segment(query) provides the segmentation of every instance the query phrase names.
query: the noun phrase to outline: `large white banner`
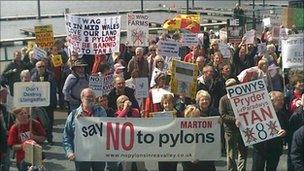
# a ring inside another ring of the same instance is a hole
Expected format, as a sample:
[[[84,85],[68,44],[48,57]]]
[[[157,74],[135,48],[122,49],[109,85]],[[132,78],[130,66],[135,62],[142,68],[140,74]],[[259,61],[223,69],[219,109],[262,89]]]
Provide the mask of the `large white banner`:
[[[13,99],[15,108],[16,107],[32,107],[45,106],[49,106],[50,102],[50,83],[48,82],[17,82],[15,83],[14,84],[14,95]]]
[[[220,156],[220,125],[218,121],[219,117],[195,118],[145,118],[124,118],[126,119],[110,118],[75,117],[75,152],[77,161],[154,161],[184,161],[207,160],[218,160]]]
[[[130,46],[148,46],[149,34],[149,16],[146,14],[136,14],[131,13],[127,14],[127,41],[128,41]]]
[[[67,38],[69,45],[69,50],[74,51],[80,54],[108,54],[114,52],[119,52],[120,37],[121,21],[121,16],[95,17],[86,17],[67,15],[65,17],[66,26]]]
[[[226,88],[228,96],[234,112],[235,116],[240,122],[241,124],[239,128],[244,142],[246,146],[252,145],[257,143],[271,139],[277,137],[277,133],[281,128],[268,93],[267,88],[262,78],[261,79],[241,84],[229,87]]]
[[[282,56],[283,68],[304,68],[304,38],[302,33],[301,35],[303,36],[291,37],[287,38],[289,39],[283,40],[282,41]]]

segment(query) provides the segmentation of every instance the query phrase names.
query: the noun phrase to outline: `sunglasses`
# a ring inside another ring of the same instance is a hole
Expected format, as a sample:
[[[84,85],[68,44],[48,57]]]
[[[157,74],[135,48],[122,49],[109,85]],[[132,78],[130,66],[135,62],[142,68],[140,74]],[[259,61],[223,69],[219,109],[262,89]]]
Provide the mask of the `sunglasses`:
[[[37,68],[44,68],[46,66],[41,65],[43,66],[37,66]]]

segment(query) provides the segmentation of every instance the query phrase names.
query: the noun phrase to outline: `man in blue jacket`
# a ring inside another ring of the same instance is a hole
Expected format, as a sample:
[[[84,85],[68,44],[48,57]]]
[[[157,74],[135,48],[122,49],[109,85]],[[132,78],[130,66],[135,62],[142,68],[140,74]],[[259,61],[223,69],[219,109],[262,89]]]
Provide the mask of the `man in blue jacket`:
[[[81,99],[81,103],[79,107],[71,112],[68,117],[64,128],[63,137],[63,143],[64,149],[66,153],[67,158],[71,161],[75,161],[75,165],[76,171],[87,171],[85,170],[91,171],[91,167],[93,171],[101,170],[104,170],[105,166],[105,162],[92,161],[86,162],[74,160],[76,159],[74,142],[75,132],[75,119],[79,118],[80,117],[107,117],[107,114],[104,108],[100,106],[94,105],[94,101],[95,97],[93,92],[91,88],[86,88],[81,91],[80,97]]]

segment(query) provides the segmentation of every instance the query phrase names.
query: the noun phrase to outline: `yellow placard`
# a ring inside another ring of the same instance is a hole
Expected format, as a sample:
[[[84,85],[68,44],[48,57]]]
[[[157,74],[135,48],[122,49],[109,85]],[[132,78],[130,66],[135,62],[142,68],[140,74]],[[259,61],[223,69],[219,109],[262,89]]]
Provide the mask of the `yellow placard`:
[[[36,40],[36,44],[39,46],[37,47],[46,48],[51,48],[54,42],[53,28],[52,25],[45,25],[41,26],[35,26],[35,32]]]
[[[57,67],[62,65],[63,63],[61,55],[55,55],[51,56],[51,59],[54,67]]]
[[[193,99],[194,99],[196,95],[197,83],[198,72],[198,68],[197,64],[194,64],[181,61],[177,60],[173,60],[172,63],[172,72],[170,85],[171,87],[171,91],[175,94],[177,94],[184,95]]]

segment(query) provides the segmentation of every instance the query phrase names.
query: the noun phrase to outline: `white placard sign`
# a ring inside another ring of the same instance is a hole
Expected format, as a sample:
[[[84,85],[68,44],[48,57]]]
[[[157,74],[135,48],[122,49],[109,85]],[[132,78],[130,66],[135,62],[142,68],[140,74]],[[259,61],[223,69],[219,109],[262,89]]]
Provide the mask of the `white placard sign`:
[[[163,56],[170,57],[179,57],[179,43],[177,41],[170,39],[166,39],[168,40],[159,40],[157,44],[158,48],[158,54]]]
[[[239,128],[244,142],[246,146],[252,145],[261,142],[277,137],[278,137],[278,132],[281,128],[276,114],[269,96],[266,85],[262,78],[261,79],[241,84],[229,87],[226,88],[228,96],[234,112],[235,116],[240,122],[241,124]]]
[[[89,81],[89,86],[93,91],[96,97],[97,96],[102,96],[103,94],[103,77],[98,75],[94,76],[90,76]]]
[[[69,14],[65,16],[66,28],[68,45],[70,52],[76,52],[79,54],[89,54],[93,55],[98,54],[107,54],[115,52],[119,52],[120,37],[121,21],[121,16],[95,17],[90,17],[74,16]]]
[[[160,88],[154,88],[152,89],[151,90],[152,96],[152,100],[153,104],[160,103],[161,101],[162,96],[166,94],[172,94],[174,97],[173,93],[170,92],[170,91]]]
[[[40,60],[47,57],[47,52],[43,50],[43,49],[38,47],[34,47],[33,53],[33,57],[38,60]]]
[[[221,43],[217,44],[219,45],[219,49],[221,53],[223,56],[223,58],[228,59],[230,59],[232,55],[231,54],[230,48],[227,44],[219,42]]]
[[[264,17],[263,22],[264,27],[270,27],[271,25],[270,17],[266,18],[265,19]]]
[[[127,41],[128,41],[130,46],[148,46],[149,32],[149,16],[146,14],[136,14],[131,13],[127,14]]]
[[[182,118],[139,118],[122,118],[90,117],[77,117],[75,120],[75,136],[74,140],[75,146],[76,161],[194,161],[198,160],[203,161],[208,161],[219,160],[221,153],[220,128],[219,117]]]
[[[48,82],[18,82],[14,83],[14,106],[23,107],[32,107],[45,106],[49,106],[50,102],[50,83]]]
[[[246,39],[245,43],[248,44],[254,44],[255,32],[254,30],[249,30],[251,31],[247,31],[244,35],[244,36]]]
[[[144,98],[148,97],[148,92],[149,88],[148,83],[148,79],[147,77],[143,77],[141,78],[135,78],[135,97],[138,98]]]
[[[302,34],[297,37],[289,37],[288,39],[284,40],[282,40],[282,56],[283,68],[304,68],[304,45],[304,39],[303,34]]]
[[[267,48],[266,43],[259,43],[257,47],[258,49],[258,54],[261,55],[265,54],[267,50]]]
[[[184,33],[182,37],[182,46],[194,47],[198,45],[198,38],[196,33]]]
[[[113,74],[105,76],[104,75],[102,82],[103,80],[103,91],[102,89],[103,95],[105,94],[109,94],[110,92],[114,87],[113,83],[114,81],[114,75]]]

